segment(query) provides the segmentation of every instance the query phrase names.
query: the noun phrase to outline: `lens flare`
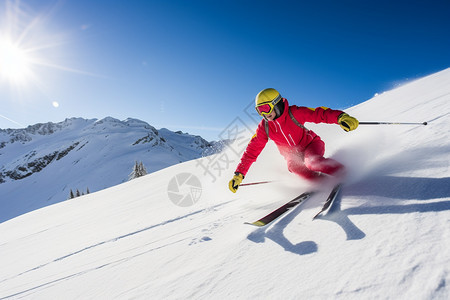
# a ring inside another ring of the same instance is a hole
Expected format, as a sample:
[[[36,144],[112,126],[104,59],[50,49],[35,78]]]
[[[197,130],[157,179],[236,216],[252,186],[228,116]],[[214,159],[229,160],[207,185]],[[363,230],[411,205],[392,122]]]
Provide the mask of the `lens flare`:
[[[0,37],[0,75],[3,80],[7,80],[15,84],[19,84],[26,81],[30,77],[31,73],[30,66],[30,60],[25,51],[5,38]]]
[[[56,1],[52,4],[43,6],[37,4],[33,1],[11,0],[0,1],[0,102],[5,103],[15,108],[20,107],[20,116],[25,117],[25,110],[37,107],[48,107],[49,102],[55,109],[60,108],[60,102],[52,101],[60,96],[53,93],[59,88],[59,83],[66,79],[61,75],[69,73],[76,74],[83,76],[99,77],[103,76],[79,70],[66,64],[75,60],[66,58],[73,58],[75,54],[79,57],[80,53],[73,53],[71,47],[65,47],[72,43],[71,38],[73,31],[65,33],[62,24],[55,24],[51,17],[59,12],[63,1]],[[18,125],[19,123],[4,115],[5,111],[0,111],[0,118]],[[87,31],[90,26],[86,25],[77,29],[81,31]]]
[[[64,54],[69,51],[63,46],[70,42],[69,36],[60,32],[55,31],[56,26],[49,26],[50,21],[49,18],[56,10],[57,4],[45,13],[36,13],[21,1],[5,1],[3,6],[0,1],[0,83],[9,83],[10,86],[14,86],[22,89],[31,84],[40,88],[45,87],[45,90],[51,90],[45,77],[49,70],[68,72],[91,76],[97,76],[97,75],[75,69],[66,65],[63,60]]]

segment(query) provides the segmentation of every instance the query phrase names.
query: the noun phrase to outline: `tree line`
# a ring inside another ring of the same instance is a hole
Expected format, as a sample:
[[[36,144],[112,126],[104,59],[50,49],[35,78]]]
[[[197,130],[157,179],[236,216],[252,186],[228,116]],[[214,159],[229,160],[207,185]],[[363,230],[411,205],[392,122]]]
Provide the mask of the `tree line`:
[[[148,174],[146,169],[142,161],[140,162],[135,161],[135,163],[132,169],[132,172],[129,174],[128,179],[129,181],[143,176]],[[71,199],[85,195],[90,193],[90,191],[88,187],[85,192],[78,189],[75,190],[75,193],[71,188],[69,195],[69,199]]]

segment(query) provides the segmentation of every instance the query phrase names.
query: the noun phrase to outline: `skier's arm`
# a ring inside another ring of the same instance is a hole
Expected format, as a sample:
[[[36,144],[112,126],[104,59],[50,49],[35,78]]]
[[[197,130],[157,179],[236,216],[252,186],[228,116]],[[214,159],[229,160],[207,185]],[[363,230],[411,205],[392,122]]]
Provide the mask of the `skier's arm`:
[[[338,124],[338,118],[344,111],[330,109],[325,107],[321,107],[313,108],[292,106],[291,110],[295,118],[299,121],[306,122],[319,123]]]
[[[294,106],[293,113],[295,118],[304,122],[322,123],[335,124],[339,124],[345,131],[349,131],[353,130],[357,128],[359,124],[358,120],[355,118],[350,116],[344,112],[340,110],[335,110],[324,107],[313,108],[303,107],[298,107]]]
[[[264,121],[259,124],[255,134],[250,141],[248,145],[241,158],[241,160],[236,169],[235,174],[232,179],[229,183],[229,188],[232,192],[236,192],[238,188],[248,171],[250,167],[256,160],[259,155],[264,148],[268,140],[267,134],[265,133]]]
[[[266,134],[264,126],[264,122],[261,122],[258,126],[256,133],[252,138],[247,146],[247,147],[242,156],[241,160],[236,169],[236,173],[240,173],[245,176],[247,172],[250,167],[256,160],[259,155],[264,148],[268,140],[267,134]]]

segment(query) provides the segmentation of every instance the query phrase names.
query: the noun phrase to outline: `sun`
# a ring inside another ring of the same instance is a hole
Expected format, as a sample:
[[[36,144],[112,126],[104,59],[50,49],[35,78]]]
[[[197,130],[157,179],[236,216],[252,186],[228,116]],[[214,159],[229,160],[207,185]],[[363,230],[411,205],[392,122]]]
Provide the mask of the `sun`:
[[[63,46],[69,42],[69,36],[58,30],[54,30],[59,26],[49,26],[50,22],[50,16],[57,11],[58,2],[39,13],[20,0],[12,0],[10,1],[0,2],[0,84],[5,83],[17,91],[23,92],[25,88],[36,88],[50,90],[49,81],[45,78],[49,73],[49,69],[67,72],[71,72],[87,74],[74,69],[66,67],[63,58],[67,51]]]
[[[32,88],[45,89],[44,93],[48,93],[53,83],[45,78],[53,71],[58,71],[76,73],[82,75],[99,77],[98,75],[68,67],[64,57],[71,51],[64,47],[70,42],[70,36],[61,31],[58,26],[47,26],[50,22],[50,16],[56,12],[59,5],[58,2],[39,13],[32,9],[21,0],[13,0],[3,2],[0,0],[0,85],[5,83],[15,90],[21,93],[27,88]],[[83,27],[84,31],[89,27]]]
[[[14,84],[21,84],[28,80],[31,75],[31,58],[27,55],[27,51],[21,48],[17,45],[11,42],[9,39],[0,37],[0,76],[2,80],[6,80]]]

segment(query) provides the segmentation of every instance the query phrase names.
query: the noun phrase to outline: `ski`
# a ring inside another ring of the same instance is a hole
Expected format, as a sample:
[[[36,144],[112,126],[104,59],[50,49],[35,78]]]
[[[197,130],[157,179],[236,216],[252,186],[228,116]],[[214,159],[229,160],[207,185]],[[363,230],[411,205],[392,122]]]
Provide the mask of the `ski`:
[[[296,206],[303,202],[315,193],[316,192],[305,192],[291,200],[282,206],[265,216],[258,220],[254,222],[246,222],[245,224],[253,225],[259,227],[263,227],[269,224]]]
[[[342,186],[342,184],[337,184],[330,193],[328,197],[320,211],[313,217],[313,220],[317,217],[322,213],[328,209],[329,209],[331,205],[336,198]]]

